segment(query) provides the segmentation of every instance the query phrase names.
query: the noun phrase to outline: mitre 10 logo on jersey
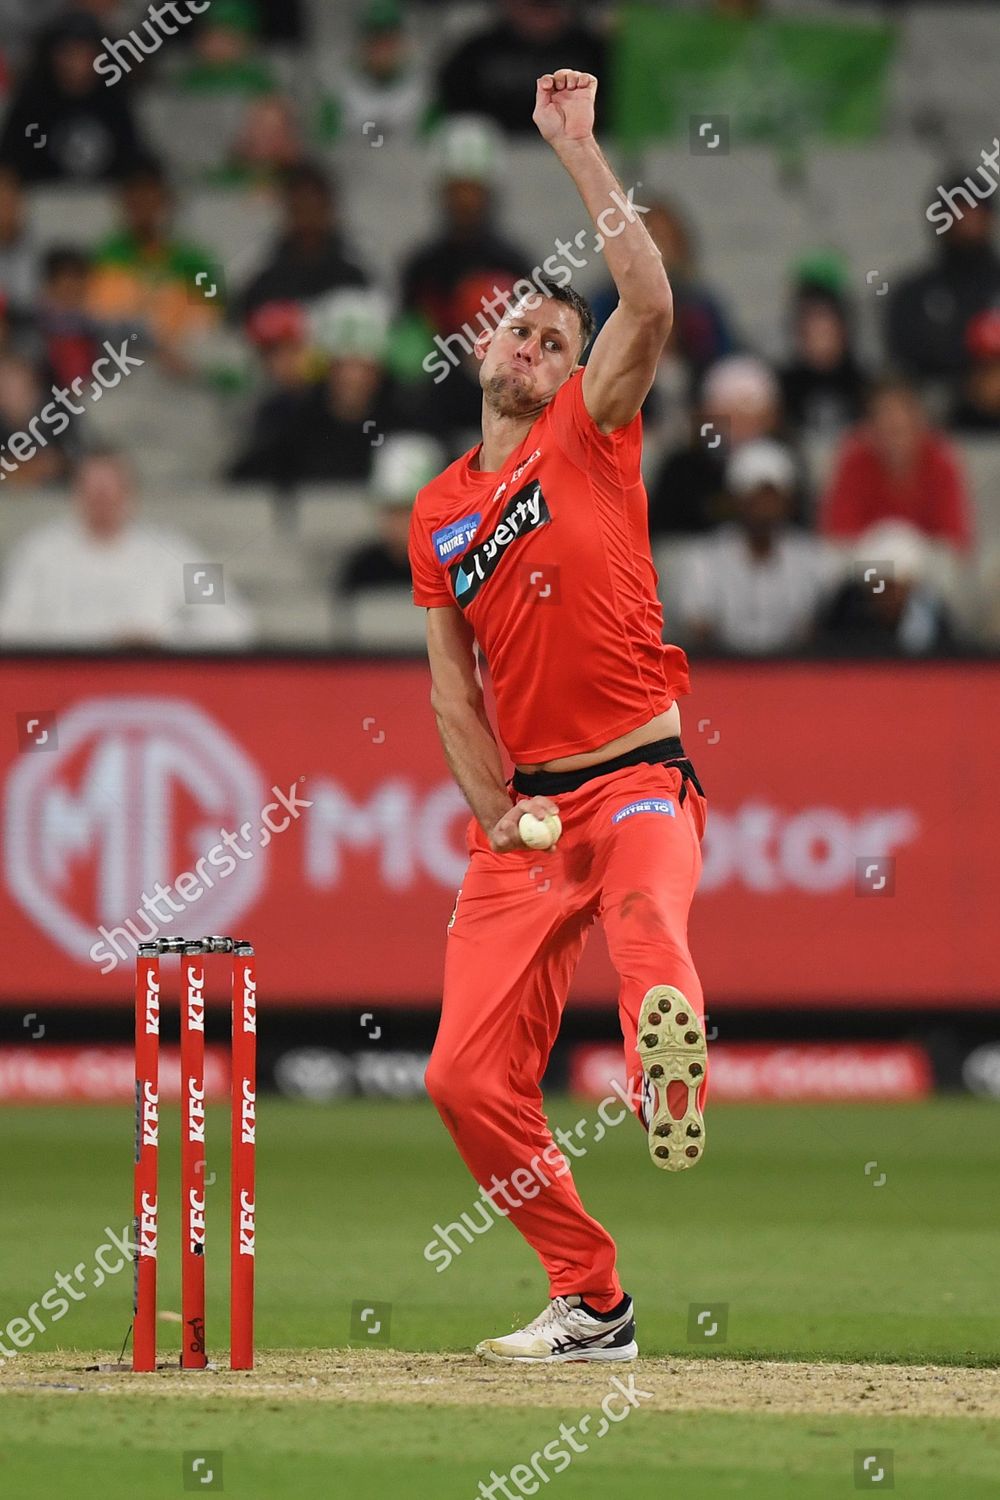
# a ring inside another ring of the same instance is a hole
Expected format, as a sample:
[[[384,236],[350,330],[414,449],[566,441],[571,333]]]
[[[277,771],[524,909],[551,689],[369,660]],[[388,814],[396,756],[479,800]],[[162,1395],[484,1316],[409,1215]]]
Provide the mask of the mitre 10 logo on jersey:
[[[518,538],[549,523],[551,516],[539,483],[534,481],[510,497],[493,532],[450,566],[448,571],[457,604],[463,608],[467,607],[496,570],[507,551]]]

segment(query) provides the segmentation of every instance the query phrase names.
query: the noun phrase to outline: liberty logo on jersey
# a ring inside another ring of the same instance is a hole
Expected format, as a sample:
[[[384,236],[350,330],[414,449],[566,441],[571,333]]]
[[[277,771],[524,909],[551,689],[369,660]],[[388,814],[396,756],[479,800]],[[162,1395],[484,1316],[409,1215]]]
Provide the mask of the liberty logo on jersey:
[[[455,554],[463,551],[475,537],[481,518],[480,512],[462,518],[439,529],[432,533],[432,540],[439,562],[444,563]]]
[[[539,483],[535,481],[510,497],[505,506],[501,518],[491,534],[448,569],[456,601],[463,608],[467,607],[496,570],[508,549],[518,538],[549,523],[551,516]]]

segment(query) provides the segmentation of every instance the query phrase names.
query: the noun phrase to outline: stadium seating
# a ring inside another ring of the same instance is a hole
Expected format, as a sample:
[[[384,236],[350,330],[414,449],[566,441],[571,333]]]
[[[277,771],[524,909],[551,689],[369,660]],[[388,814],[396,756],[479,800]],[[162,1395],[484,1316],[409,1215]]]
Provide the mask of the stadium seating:
[[[294,497],[279,499],[269,487],[199,483],[175,486],[150,479],[142,494],[142,514],[148,521],[185,534],[205,547],[205,560],[221,561],[258,613],[264,643],[339,644],[381,648],[423,643],[421,615],[406,604],[416,628],[410,630],[394,591],[357,609],[333,599],[331,587],[351,552],[377,534],[377,514],[360,487],[316,485],[302,486]],[[988,619],[996,619],[995,634],[1000,636],[994,598],[1000,591],[1000,446],[986,438],[957,441],[973,497],[977,543],[976,557],[967,565],[958,564],[945,553],[938,554],[934,575],[964,625],[974,629]],[[64,493],[51,489],[23,491],[7,491],[0,512],[0,553],[5,553],[25,531],[62,513],[68,504]],[[670,624],[670,600],[683,569],[688,541],[682,537],[656,547],[655,559]],[[807,462],[817,488],[828,474],[834,445],[815,439],[807,448]]]
[[[406,591],[395,588],[367,589],[353,600],[351,606],[352,644],[360,648],[382,651],[423,649],[425,636],[424,612],[415,608]]]
[[[795,161],[758,146],[711,158],[693,154],[682,141],[625,154],[609,142],[609,154],[639,204],[663,195],[684,205],[697,228],[703,276],[725,301],[743,341],[774,360],[787,354],[787,304],[792,266],[809,252],[827,248],[843,255],[858,316],[861,352],[874,366],[882,361],[883,288],[926,257],[933,240],[924,216],[928,188],[946,161],[960,155],[971,163],[994,136],[995,17],[990,6],[914,4],[901,13],[886,132],[876,144],[853,148],[809,147]],[[336,599],[335,581],[351,551],[377,534],[377,519],[362,487],[311,485],[280,499],[266,486],[228,486],[218,480],[244,436],[254,397],[247,378],[258,365],[237,328],[209,337],[185,380],[168,376],[150,359],[143,371],[87,412],[88,435],[123,446],[135,458],[146,519],[180,531],[226,567],[257,613],[265,643],[389,647],[422,641],[422,618],[394,593],[349,605]],[[142,127],[177,181],[177,231],[216,256],[231,294],[259,268],[278,230],[279,210],[270,194],[211,182],[245,113],[244,95],[180,93],[165,66],[134,95]],[[389,138],[377,148],[364,138],[313,144],[312,153],[332,165],[341,184],[343,225],[350,243],[377,280],[393,292],[401,263],[438,225],[434,159],[424,143]],[[510,143],[496,189],[500,228],[540,262],[583,231],[586,265],[574,272],[574,284],[586,293],[605,286],[608,278],[574,188],[541,141]],[[1000,630],[1000,442],[984,438],[960,441],[974,505],[977,547],[969,565],[942,564],[941,581],[965,625]],[[308,130],[317,104],[354,34],[353,9],[309,0],[311,47],[300,57],[279,48],[267,58],[292,91]],[[41,187],[29,191],[31,231],[39,245],[99,243],[117,224],[116,194],[110,188]],[[427,71],[458,36],[483,22],[481,4],[411,5],[408,15]],[[0,556],[29,528],[59,514],[68,502],[60,491],[8,487],[0,505]],[[837,443],[812,437],[803,444],[814,493],[823,491]],[[656,551],[668,605],[686,546],[683,537]],[[843,16],[825,0],[772,0],[772,13]],[[882,6],[855,4],[851,18],[885,19]]]

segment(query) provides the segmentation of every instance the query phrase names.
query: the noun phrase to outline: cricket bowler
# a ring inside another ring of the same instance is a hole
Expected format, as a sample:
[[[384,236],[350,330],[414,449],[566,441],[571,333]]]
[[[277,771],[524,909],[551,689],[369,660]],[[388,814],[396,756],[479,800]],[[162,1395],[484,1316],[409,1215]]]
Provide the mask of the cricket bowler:
[[[428,1091],[480,1189],[536,1250],[548,1276],[550,1304],[523,1329],[479,1343],[477,1353],[493,1361],[628,1360],[638,1354],[633,1303],[619,1281],[614,1239],[585,1209],[544,1114],[540,1085],[589,926],[599,919],[620,981],[618,999],[631,1105],[647,1132],[652,1165],[672,1171],[689,1168],[704,1154],[706,1061],[703,994],[687,945],[687,917],[700,872],[707,801],[681,743],[678,697],[690,691],[686,655],[662,640],[663,623],[649,541],[640,412],[672,323],[672,294],[660,255],[593,137],[596,78],[564,69],[539,78],[533,120],[578,188],[620,300],[581,366],[594,327],[590,310],[568,283],[532,287],[475,341],[482,389],[482,442],[418,492],[409,541],[415,603],[426,609],[432,702],[447,762],[473,813],[467,832],[469,863],[448,932],[442,1014],[426,1077]],[[488,663],[499,743],[485,709],[479,654]],[[501,743],[516,769],[506,781]]]

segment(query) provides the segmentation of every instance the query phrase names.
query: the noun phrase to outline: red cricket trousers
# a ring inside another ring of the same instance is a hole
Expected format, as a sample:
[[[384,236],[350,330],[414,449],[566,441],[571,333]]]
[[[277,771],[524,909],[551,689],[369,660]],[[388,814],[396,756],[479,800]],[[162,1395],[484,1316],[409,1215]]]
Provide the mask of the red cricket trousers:
[[[554,796],[564,828],[555,850],[494,853],[475,819],[468,826],[470,861],[449,930],[441,1021],[425,1079],[429,1093],[474,1178],[536,1251],[548,1274],[551,1296],[579,1293],[601,1312],[610,1309],[621,1296],[613,1237],[583,1208],[565,1157],[553,1141],[543,1109],[540,1084],[557,1034],[571,979],[591,923],[599,916],[619,979],[618,1004],[631,1097],[640,1102],[642,1072],[635,1046],[639,1006],[652,985],[676,985],[701,1017],[704,1013],[703,993],[687,944],[687,914],[699,878],[707,805],[696,784],[675,765],[642,763],[593,778],[575,790]]]

